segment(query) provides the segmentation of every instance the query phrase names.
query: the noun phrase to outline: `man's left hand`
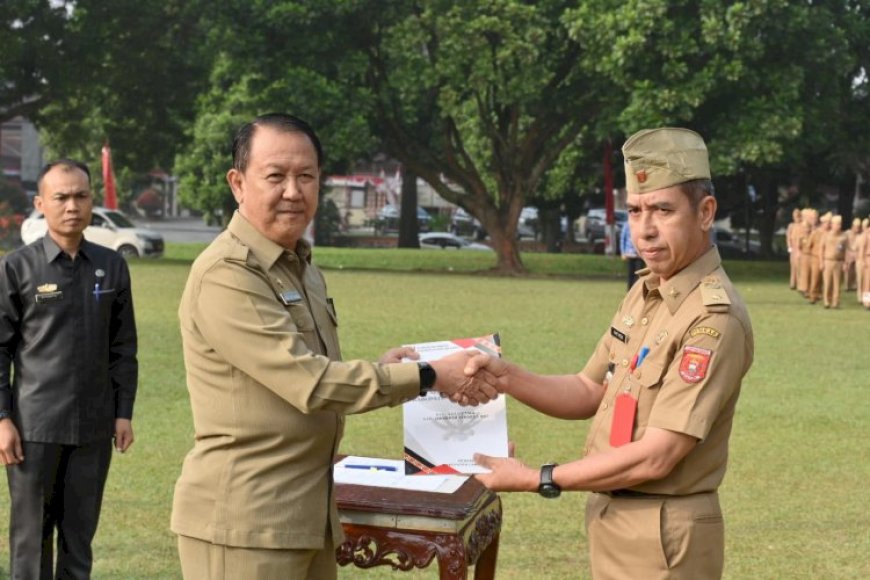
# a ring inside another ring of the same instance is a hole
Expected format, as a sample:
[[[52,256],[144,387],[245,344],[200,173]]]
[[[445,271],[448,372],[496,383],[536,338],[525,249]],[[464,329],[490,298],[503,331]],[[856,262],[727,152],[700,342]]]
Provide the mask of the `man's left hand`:
[[[115,447],[119,452],[123,453],[134,443],[134,435],[131,420],[127,419],[117,418],[115,421],[115,432],[114,439]]]
[[[491,473],[475,474],[475,478],[486,487],[495,491],[537,491],[540,481],[540,474],[538,470],[531,469],[519,460],[512,457],[506,458],[494,457],[476,453],[473,458],[478,465],[490,469]]]
[[[399,363],[404,362],[404,359],[415,360],[419,360],[419,354],[413,347],[397,347],[389,350],[380,357],[378,361],[381,364]]]

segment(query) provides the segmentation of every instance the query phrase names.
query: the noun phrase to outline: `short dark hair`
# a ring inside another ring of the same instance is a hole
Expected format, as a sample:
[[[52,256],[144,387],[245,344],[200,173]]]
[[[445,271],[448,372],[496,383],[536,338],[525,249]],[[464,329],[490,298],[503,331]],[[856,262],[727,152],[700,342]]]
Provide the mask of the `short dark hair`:
[[[86,174],[89,186],[91,181],[91,175],[87,165],[79,161],[67,158],[56,159],[45,164],[39,173],[37,179],[37,187],[38,189],[45,175],[55,167],[60,166],[66,167],[72,169],[77,169],[82,171]]]
[[[268,126],[281,131],[301,133],[308,137],[316,150],[318,167],[322,167],[323,161],[323,152],[321,143],[314,129],[305,121],[293,115],[282,113],[270,113],[258,116],[252,121],[245,124],[238,129],[233,141],[232,148],[233,168],[244,173],[247,167],[249,160],[252,140],[258,126]]]
[[[707,179],[698,179],[681,183],[678,186],[681,190],[688,198],[694,211],[697,210],[702,199],[708,196],[715,196],[715,189],[711,180]]]

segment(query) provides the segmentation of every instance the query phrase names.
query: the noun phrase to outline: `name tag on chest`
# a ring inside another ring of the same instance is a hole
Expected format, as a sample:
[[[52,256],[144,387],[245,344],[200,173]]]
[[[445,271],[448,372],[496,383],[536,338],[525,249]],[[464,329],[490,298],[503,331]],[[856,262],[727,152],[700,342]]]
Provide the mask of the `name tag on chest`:
[[[280,293],[279,296],[280,299],[285,306],[298,303],[302,301],[302,296],[298,291],[294,290],[285,290]]]
[[[55,291],[53,292],[42,292],[35,295],[35,300],[37,304],[44,304],[48,303],[61,301],[63,298],[63,291]]]

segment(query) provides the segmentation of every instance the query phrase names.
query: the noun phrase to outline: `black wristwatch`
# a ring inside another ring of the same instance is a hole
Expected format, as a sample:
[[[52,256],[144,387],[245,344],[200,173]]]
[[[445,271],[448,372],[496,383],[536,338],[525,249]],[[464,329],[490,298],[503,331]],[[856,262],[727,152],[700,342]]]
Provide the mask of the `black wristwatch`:
[[[559,497],[561,493],[561,489],[553,480],[553,470],[559,464],[551,463],[541,465],[540,477],[540,481],[538,489],[538,493],[543,497],[548,498],[554,498]]]
[[[11,415],[11,413],[9,411],[5,410],[0,410],[0,420],[2,420],[10,417]]]
[[[420,385],[420,396],[424,396],[433,389],[437,376],[436,372],[432,366],[427,362],[418,362]]]

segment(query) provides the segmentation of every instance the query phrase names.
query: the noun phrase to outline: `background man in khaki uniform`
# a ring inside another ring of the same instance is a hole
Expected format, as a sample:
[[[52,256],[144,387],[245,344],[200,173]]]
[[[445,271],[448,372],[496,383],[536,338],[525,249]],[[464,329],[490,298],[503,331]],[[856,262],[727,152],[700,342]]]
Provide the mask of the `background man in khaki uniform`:
[[[812,258],[810,265],[810,280],[808,290],[808,298],[811,304],[815,304],[818,300],[821,294],[822,288],[822,276],[824,261],[822,250],[822,243],[830,227],[831,214],[828,212],[819,218],[820,225],[814,230],[810,238],[810,251]]]
[[[287,114],[262,115],[240,129],[233,144],[233,167],[226,176],[239,207],[227,229],[195,260],[179,308],[186,372],[195,429],[195,445],[187,456],[175,490],[171,529],[177,534],[183,576],[188,579],[264,580],[327,579],[336,577],[335,547],[343,538],[332,488],[332,463],[343,433],[344,415],[407,401],[432,388],[481,403],[496,395],[495,389],[467,379],[462,370],[470,355],[463,353],[432,363],[399,363],[402,357],[415,355],[412,349],[392,349],[376,364],[363,361],[342,362],[337,332],[338,313],[320,272],[311,262],[311,249],[302,236],[314,216],[318,201],[322,152],[316,133],[303,121]]]
[[[799,274],[800,270],[800,246],[799,242],[802,231],[801,225],[803,220],[800,208],[795,208],[792,215],[793,221],[787,226],[786,237],[787,247],[789,255],[790,272],[789,289],[796,289],[798,285]]]
[[[591,491],[585,511],[592,573],[594,579],[716,579],[723,573],[724,529],[717,491],[726,470],[728,440],[741,383],[753,360],[754,342],[748,312],[721,266],[719,254],[708,238],[716,211],[705,143],[697,133],[683,129],[665,128],[638,132],[624,144],[629,218],[634,244],[648,267],[628,293],[585,368],[576,375],[542,376],[500,359],[476,355],[465,371],[471,373],[485,368],[498,377],[498,389],[545,414],[567,419],[592,419],[583,458],[564,465],[529,468],[518,460],[478,456],[478,462],[493,471],[476,477],[493,490],[537,491],[549,498],[559,494],[561,489]]]
[[[857,249],[856,256],[857,266],[861,268],[861,279],[860,281],[858,301],[863,304],[869,310],[870,306],[864,299],[865,294],[870,293],[870,218],[865,218],[862,222],[862,233],[857,245]]]
[[[807,298],[810,284],[812,255],[811,248],[812,235],[815,226],[817,214],[814,209],[808,208],[802,209],[802,221],[798,243],[800,251],[799,264],[799,274],[797,288],[800,293]]]
[[[851,227],[847,232],[847,245],[845,263],[845,287],[846,291],[854,291],[861,286],[857,279],[858,271],[856,268],[856,259],[857,245],[861,231],[861,218],[854,218]]]
[[[843,275],[844,265],[847,243],[847,236],[842,230],[842,216],[836,215],[831,218],[830,225],[830,230],[823,239],[821,252],[824,260],[823,279],[823,302],[825,308],[839,308],[841,282]]]

